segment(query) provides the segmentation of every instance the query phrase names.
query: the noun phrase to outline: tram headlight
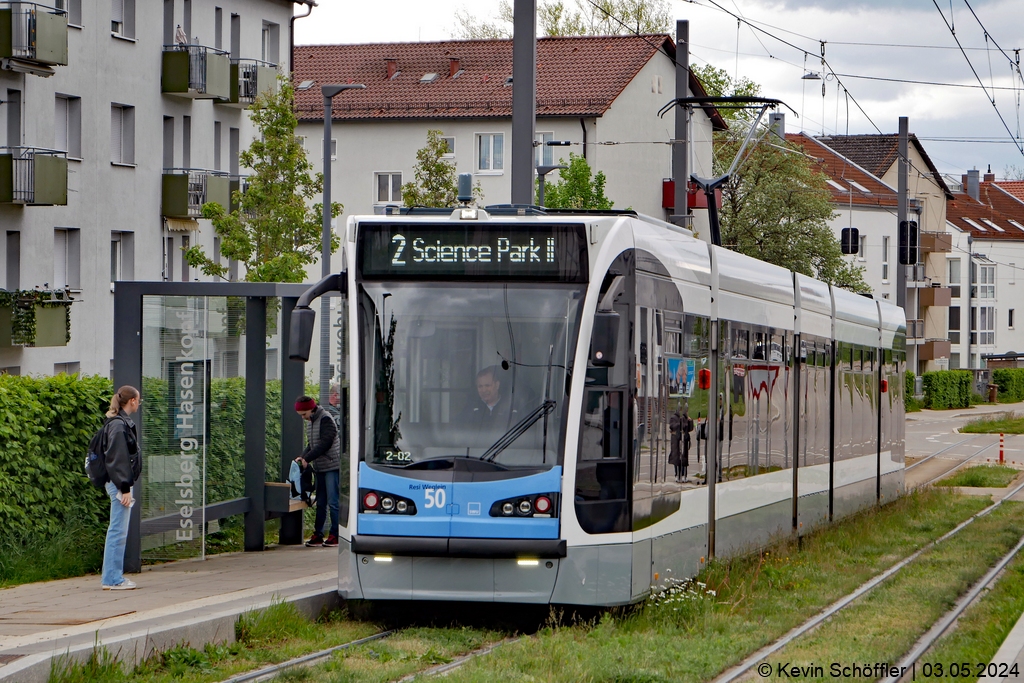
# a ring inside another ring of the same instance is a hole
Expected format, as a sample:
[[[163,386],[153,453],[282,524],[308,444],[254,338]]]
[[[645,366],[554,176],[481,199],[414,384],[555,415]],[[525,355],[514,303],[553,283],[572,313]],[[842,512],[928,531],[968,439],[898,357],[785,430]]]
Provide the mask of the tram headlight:
[[[519,512],[524,515],[532,513],[532,502],[528,499],[524,499],[519,502],[518,507]]]
[[[559,492],[548,492],[523,495],[519,495],[505,499],[499,499],[491,505],[489,513],[491,517],[516,517],[553,518],[558,517],[558,510]]]
[[[533,506],[537,513],[546,514],[550,513],[552,505],[550,499],[545,496],[538,496],[534,501]]]
[[[407,498],[385,491],[369,489],[359,489],[359,499],[361,503],[360,513],[369,514],[416,515],[417,511],[416,503]]]
[[[502,514],[507,516],[511,516],[514,512],[514,507],[511,502],[507,502],[502,505]]]
[[[371,491],[365,494],[363,501],[364,508],[368,510],[376,510],[380,502],[380,498],[376,492]]]
[[[395,502],[393,498],[389,497],[385,497],[381,499],[381,507],[384,512],[390,512],[395,509]]]
[[[396,509],[398,513],[405,513],[408,508],[408,504],[404,501],[399,500],[396,505]]]

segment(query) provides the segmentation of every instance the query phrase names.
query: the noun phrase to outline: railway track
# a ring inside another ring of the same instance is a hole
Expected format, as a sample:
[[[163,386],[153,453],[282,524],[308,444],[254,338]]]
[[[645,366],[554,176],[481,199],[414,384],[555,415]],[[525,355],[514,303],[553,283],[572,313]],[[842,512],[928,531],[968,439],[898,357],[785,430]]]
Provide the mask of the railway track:
[[[270,680],[291,669],[318,664],[327,660],[335,653],[366,643],[386,638],[394,634],[395,630],[387,630],[376,634],[295,658],[273,665],[226,679],[220,683],[257,683]]]

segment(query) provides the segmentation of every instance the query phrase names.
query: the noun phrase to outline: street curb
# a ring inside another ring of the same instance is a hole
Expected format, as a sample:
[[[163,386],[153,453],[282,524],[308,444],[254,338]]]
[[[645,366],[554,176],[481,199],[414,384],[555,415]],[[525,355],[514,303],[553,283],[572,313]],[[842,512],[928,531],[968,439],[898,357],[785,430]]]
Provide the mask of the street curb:
[[[342,602],[336,589],[332,588],[326,591],[319,590],[283,598],[272,596],[216,612],[181,619],[153,628],[143,628],[105,640],[100,639],[97,631],[94,642],[75,645],[65,649],[26,655],[0,667],[0,683],[48,683],[52,661],[60,656],[75,662],[86,662],[96,646],[102,646],[114,655],[126,669],[130,669],[154,653],[174,648],[183,644],[199,650],[209,643],[231,643],[235,641],[235,623],[240,615],[253,609],[262,609],[279,600],[293,604],[304,617],[313,620],[324,612],[337,608]]]

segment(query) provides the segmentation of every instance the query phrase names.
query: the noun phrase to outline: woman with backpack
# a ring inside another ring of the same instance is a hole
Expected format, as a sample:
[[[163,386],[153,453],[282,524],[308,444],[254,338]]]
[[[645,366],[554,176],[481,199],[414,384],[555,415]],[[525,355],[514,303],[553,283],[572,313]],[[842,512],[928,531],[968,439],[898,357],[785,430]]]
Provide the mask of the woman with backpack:
[[[138,410],[141,400],[139,391],[132,386],[126,385],[119,388],[112,398],[104,427],[104,459],[108,480],[105,484],[105,490],[111,500],[111,511],[104,549],[101,581],[103,590],[131,590],[136,588],[136,584],[123,576],[124,556],[133,501],[132,488],[141,473],[141,456],[139,452],[137,428],[130,416]]]

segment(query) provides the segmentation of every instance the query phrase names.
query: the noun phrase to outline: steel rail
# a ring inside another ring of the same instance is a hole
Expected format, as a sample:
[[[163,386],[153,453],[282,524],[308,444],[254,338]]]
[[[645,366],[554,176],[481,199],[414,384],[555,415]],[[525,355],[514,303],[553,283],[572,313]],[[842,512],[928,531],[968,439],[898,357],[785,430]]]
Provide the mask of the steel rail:
[[[780,639],[758,650],[715,679],[713,683],[729,683],[737,679],[770,655],[778,651],[800,636],[814,629],[830,617],[873,589],[926,552],[940,543],[954,536],[976,520],[992,512],[1007,499],[1024,489],[1024,481],[1007,493],[993,504],[973,515],[939,538],[932,541],[880,574],[867,581],[851,593],[837,601],[809,620],[791,630]]]
[[[928,461],[933,458],[938,456],[956,447],[970,442],[980,437],[982,435],[978,434],[951,445],[927,456],[905,468],[906,472]]]
[[[444,675],[462,666],[475,658],[488,655],[496,649],[504,645],[510,644],[520,641],[521,637],[509,638],[503,640],[478,649],[459,657],[452,661],[432,668],[425,671],[412,673],[394,682],[395,683],[408,683],[419,677],[428,677]]]
[[[932,484],[948,476],[952,473],[968,464],[971,460],[997,445],[998,441],[981,448],[972,455],[959,462],[950,469],[926,482],[921,484],[916,488],[923,488]]]
[[[299,666],[307,666],[321,661],[331,657],[334,653],[369,642],[389,637],[394,634],[396,630],[388,630],[376,634],[295,658],[287,661],[226,679],[221,683],[254,683],[272,678],[286,670]]]

